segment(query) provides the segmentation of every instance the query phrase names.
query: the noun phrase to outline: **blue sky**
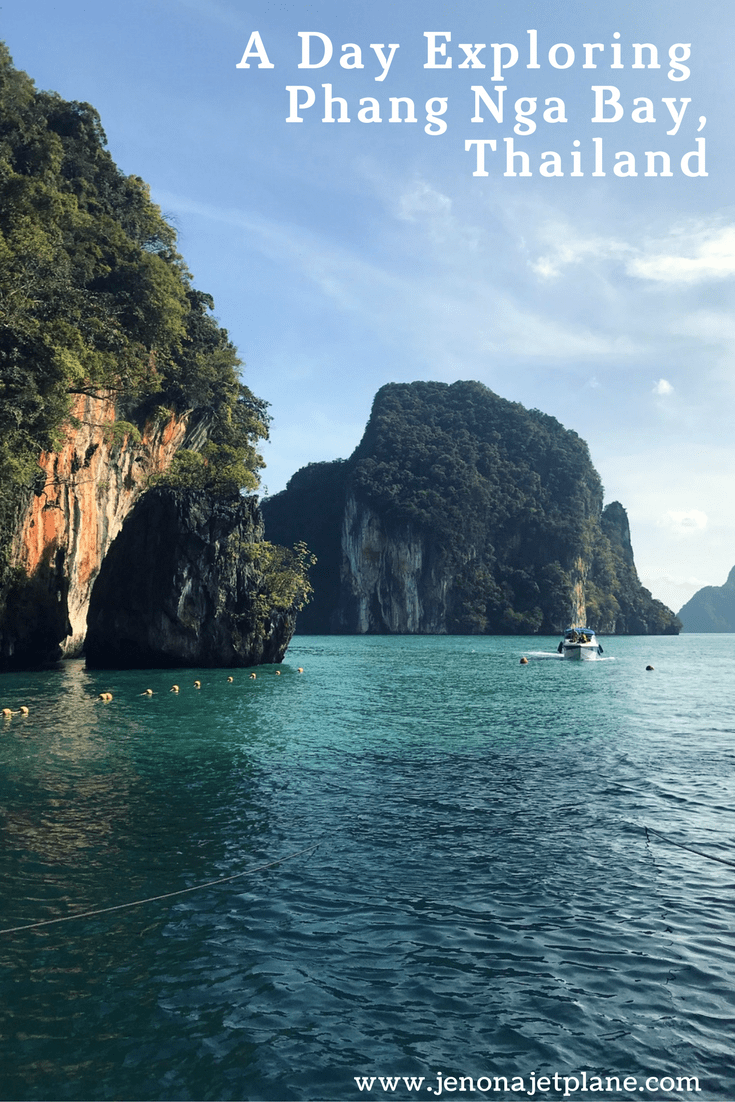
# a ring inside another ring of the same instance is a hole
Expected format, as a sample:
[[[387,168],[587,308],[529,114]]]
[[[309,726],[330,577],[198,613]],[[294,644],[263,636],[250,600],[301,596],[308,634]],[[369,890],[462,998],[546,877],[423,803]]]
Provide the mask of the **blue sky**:
[[[701,584],[722,584],[735,560],[733,279],[735,271],[733,76],[734,6],[718,0],[602,3],[598,0],[498,0],[278,3],[261,0],[128,0],[121,2],[6,0],[0,7],[0,37],[38,86],[97,107],[117,165],[148,180],[154,199],[174,224],[196,285],[214,295],[217,315],[240,350],[247,384],[270,403],[273,422],[263,483],[274,494],[306,462],[348,456],[360,439],[376,389],[388,381],[478,379],[502,396],[552,414],[586,440],[610,501],[619,499],[628,511],[638,569],[644,584],[676,611]],[[289,124],[291,96],[309,99],[310,88],[315,102]],[[508,144],[528,156],[528,177],[518,156],[506,176]],[[485,176],[480,176],[476,141],[485,141]],[[299,32],[312,32],[306,69]],[[328,123],[324,84],[336,100]],[[405,121],[406,106],[404,99],[413,100],[416,122]],[[257,31],[264,47],[260,58],[250,37]],[[251,42],[248,68],[237,67]],[[328,41],[333,58],[319,67]]]

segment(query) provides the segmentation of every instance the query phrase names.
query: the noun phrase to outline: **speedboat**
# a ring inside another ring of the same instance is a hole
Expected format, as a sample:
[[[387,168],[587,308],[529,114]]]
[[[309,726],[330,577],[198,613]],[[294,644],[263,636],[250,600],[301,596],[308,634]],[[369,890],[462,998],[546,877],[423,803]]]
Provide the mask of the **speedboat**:
[[[558,647],[558,652],[564,659],[589,660],[596,660],[603,652],[602,646],[597,642],[594,631],[586,627],[571,627],[566,629],[564,636]]]

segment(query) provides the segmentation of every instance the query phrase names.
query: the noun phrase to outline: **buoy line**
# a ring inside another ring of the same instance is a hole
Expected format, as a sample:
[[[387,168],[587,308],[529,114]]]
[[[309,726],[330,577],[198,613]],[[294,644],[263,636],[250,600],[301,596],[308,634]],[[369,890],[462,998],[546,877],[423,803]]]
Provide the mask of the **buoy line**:
[[[69,921],[80,918],[91,917],[137,906],[152,902],[171,898],[221,884],[268,869],[302,854],[317,849],[320,843],[317,843],[273,861],[242,872],[201,884],[156,896],[99,909],[77,913],[56,918],[0,930],[0,934],[7,934]]]
[[[735,862],[731,861],[709,854],[703,852],[690,846],[677,842],[653,829],[646,826],[644,826],[647,838],[650,832],[670,844],[696,854],[710,860],[718,862],[730,866],[735,867]]]

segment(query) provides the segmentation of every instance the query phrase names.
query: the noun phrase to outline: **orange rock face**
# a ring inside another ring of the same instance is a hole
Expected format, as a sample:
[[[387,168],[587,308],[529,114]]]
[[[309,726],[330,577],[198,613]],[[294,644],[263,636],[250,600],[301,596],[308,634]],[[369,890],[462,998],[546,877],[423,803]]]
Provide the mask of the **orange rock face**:
[[[57,573],[57,600],[66,600],[71,634],[62,646],[67,656],[78,653],[83,644],[90,593],[104,556],[136,500],[146,488],[150,476],[166,469],[187,435],[187,416],[172,416],[168,421],[146,424],[139,443],[129,434],[120,435],[114,428],[116,415],[113,398],[80,395],[76,400],[62,446],[57,452],[41,454],[40,464],[47,477],[43,492],[32,498],[15,541],[13,559],[31,576],[53,562]]]

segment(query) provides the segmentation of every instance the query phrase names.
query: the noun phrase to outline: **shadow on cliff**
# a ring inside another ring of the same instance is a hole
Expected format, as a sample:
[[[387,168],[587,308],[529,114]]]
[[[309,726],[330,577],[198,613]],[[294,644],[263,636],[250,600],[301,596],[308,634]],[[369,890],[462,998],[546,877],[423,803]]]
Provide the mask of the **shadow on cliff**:
[[[297,554],[264,542],[263,525],[256,498],[216,498],[205,491],[156,488],[144,495],[130,513],[103,562],[91,594],[84,651],[89,668],[178,667],[239,667],[281,662],[295,629],[297,611],[307,596],[308,585],[293,569]]]
[[[5,626],[0,628],[0,668],[22,668],[55,665],[62,657],[61,642],[72,632],[68,612],[69,580],[64,568],[65,554],[64,549],[48,546],[35,570],[30,575],[21,567],[16,567],[8,584],[5,600]]]

